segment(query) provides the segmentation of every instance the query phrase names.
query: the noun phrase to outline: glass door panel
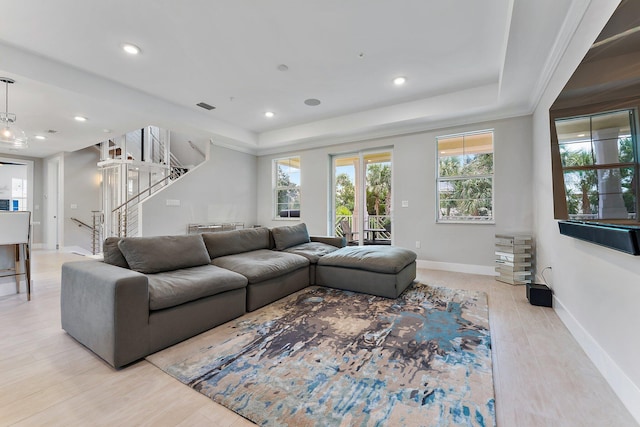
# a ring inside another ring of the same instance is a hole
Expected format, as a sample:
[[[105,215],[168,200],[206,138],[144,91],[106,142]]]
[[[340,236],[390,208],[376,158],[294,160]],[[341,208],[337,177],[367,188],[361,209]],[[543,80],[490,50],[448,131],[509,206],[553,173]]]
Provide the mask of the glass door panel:
[[[390,151],[383,152],[365,153],[363,157],[365,167],[364,186],[364,193],[366,196],[366,208],[363,220],[364,240],[364,244],[391,244],[391,204],[392,198],[391,171],[392,161]]]
[[[361,224],[359,220],[360,216],[362,195],[360,193],[360,157],[357,155],[348,155],[346,156],[334,157],[333,201],[334,231],[335,235],[345,237],[349,245],[359,245],[361,236]]]
[[[333,184],[332,188],[333,198],[332,221],[334,235],[345,237],[349,245],[377,244],[391,244],[391,151],[384,152],[362,152],[346,154],[333,157]]]

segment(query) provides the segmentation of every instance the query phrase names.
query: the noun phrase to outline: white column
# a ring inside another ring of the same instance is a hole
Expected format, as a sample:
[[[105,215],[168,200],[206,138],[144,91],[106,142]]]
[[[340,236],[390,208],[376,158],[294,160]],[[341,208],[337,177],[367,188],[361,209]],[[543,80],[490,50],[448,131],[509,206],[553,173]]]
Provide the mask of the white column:
[[[609,170],[598,170],[599,214],[599,218],[627,218],[627,211],[622,196],[621,176],[618,169],[611,169]],[[593,131],[593,140],[596,163],[601,164],[619,163],[618,145],[617,143],[619,132],[619,128],[608,128]]]

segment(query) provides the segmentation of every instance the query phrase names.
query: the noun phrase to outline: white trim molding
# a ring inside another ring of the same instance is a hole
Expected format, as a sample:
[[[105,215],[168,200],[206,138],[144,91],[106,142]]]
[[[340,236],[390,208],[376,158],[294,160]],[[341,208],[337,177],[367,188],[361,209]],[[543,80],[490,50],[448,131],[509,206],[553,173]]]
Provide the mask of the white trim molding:
[[[640,402],[640,390],[628,377],[624,372],[608,354],[598,343],[582,326],[566,308],[558,298],[554,295],[554,309],[562,321],[596,367],[615,392],[632,416],[640,423],[640,407],[637,403]]]
[[[491,276],[496,276],[494,267],[490,266],[466,264],[443,262],[424,260],[417,260],[417,268],[429,269],[464,273]]]

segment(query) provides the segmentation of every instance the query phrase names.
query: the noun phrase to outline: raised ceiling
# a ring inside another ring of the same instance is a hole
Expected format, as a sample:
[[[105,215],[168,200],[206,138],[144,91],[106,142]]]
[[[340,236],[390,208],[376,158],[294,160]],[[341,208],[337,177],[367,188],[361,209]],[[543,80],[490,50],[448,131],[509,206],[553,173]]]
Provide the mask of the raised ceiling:
[[[400,2],[361,0],[233,0],[135,0],[88,1],[84,0],[0,0],[0,75],[17,80],[9,89],[9,111],[17,114],[18,123],[30,136],[30,148],[20,154],[40,157],[89,146],[113,136],[151,124],[212,139],[217,143],[260,154],[287,149],[434,128],[479,120],[528,114],[533,110],[563,50],[581,18],[587,2],[576,0],[455,0],[408,0]],[[120,46],[126,42],[138,45],[143,52],[135,57],[124,54]],[[391,82],[396,76],[407,76],[408,82],[399,88]],[[217,107],[209,112],[195,105],[201,101]],[[75,114],[90,118],[85,124],[73,121]],[[309,97],[322,101],[318,106],[304,105]],[[34,140],[36,133],[48,136],[44,141]],[[273,118],[264,117],[266,111],[276,112]]]

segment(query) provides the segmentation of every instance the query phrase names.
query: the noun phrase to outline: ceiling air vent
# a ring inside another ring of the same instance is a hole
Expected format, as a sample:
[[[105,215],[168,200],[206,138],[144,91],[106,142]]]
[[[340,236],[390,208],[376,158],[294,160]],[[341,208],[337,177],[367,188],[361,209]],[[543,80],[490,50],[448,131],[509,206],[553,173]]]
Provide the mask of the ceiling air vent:
[[[204,102],[201,102],[197,104],[196,105],[204,109],[208,110],[212,110],[216,108],[216,107],[211,105]]]

